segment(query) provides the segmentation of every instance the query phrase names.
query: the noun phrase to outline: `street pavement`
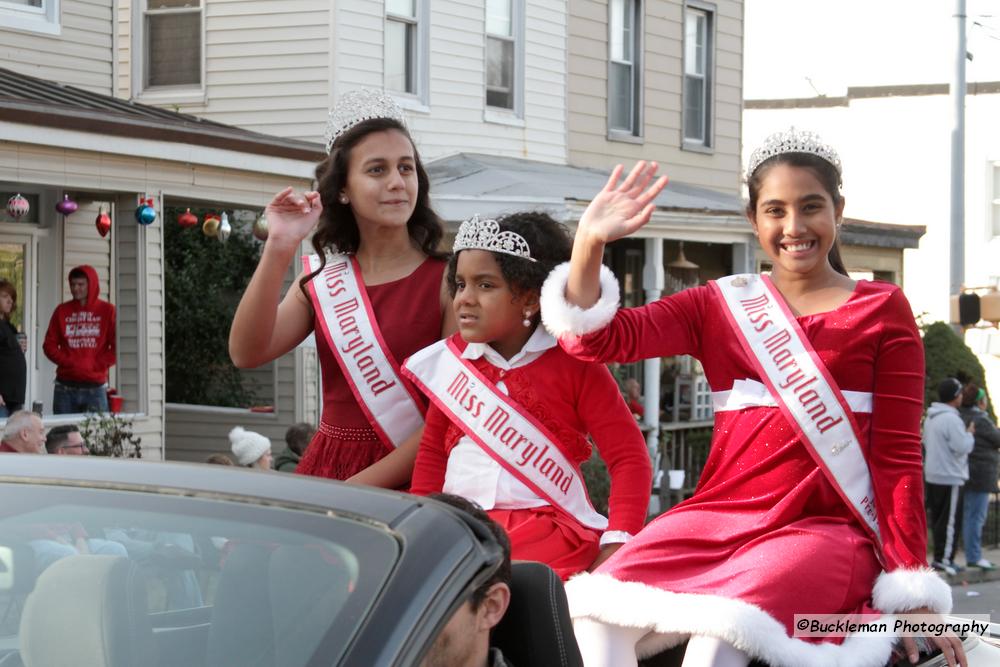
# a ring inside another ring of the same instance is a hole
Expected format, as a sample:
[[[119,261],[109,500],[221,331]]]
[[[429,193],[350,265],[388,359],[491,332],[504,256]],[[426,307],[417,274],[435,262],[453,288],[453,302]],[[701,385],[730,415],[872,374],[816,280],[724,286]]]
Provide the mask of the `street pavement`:
[[[991,549],[983,548],[983,556],[998,566],[998,570],[986,571],[976,568],[968,568],[953,576],[941,575],[952,585],[953,597],[953,613],[957,615],[974,614],[989,614],[992,622],[1000,623],[1000,549]],[[958,560],[960,564],[964,563],[963,555],[959,554]]]

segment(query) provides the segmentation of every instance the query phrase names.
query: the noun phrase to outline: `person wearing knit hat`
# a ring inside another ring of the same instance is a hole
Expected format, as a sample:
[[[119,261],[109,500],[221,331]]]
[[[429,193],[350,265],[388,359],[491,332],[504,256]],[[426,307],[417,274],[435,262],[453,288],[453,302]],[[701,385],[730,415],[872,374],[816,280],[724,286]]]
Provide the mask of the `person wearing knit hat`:
[[[251,468],[270,470],[272,461],[270,440],[261,434],[246,430],[238,426],[229,433],[231,449],[239,465]]]

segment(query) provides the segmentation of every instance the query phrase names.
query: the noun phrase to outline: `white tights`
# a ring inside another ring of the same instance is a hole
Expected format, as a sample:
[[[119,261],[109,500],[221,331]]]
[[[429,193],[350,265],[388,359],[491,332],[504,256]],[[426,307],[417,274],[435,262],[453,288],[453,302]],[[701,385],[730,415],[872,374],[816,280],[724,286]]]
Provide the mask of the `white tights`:
[[[607,624],[588,618],[579,618],[574,621],[574,630],[584,663],[585,667],[637,667],[636,644],[649,632],[647,628],[630,628]],[[692,636],[688,643],[683,662],[682,667],[748,667],[750,660],[748,655],[720,639],[704,636]]]

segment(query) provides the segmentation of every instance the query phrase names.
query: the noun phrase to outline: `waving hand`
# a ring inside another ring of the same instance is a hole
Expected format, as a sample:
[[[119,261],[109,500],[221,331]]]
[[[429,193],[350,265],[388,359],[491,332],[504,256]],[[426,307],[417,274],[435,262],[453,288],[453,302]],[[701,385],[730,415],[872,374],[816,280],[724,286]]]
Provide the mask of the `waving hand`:
[[[616,166],[604,188],[595,196],[581,218],[579,229],[595,241],[608,243],[631,234],[648,222],[655,207],[653,201],[667,183],[667,176],[662,176],[653,182],[658,166],[656,162],[639,161],[620,185],[618,182],[623,172],[623,165]]]

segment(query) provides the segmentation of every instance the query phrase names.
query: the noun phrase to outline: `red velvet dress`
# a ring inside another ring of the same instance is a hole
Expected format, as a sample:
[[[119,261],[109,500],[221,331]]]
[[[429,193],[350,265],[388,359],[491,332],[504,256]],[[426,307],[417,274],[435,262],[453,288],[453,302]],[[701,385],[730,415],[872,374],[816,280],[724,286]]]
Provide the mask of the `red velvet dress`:
[[[362,411],[326,340],[317,333],[316,341],[323,382],[323,412],[320,425],[296,469],[297,473],[343,480],[361,471],[390,452],[391,445],[383,444]],[[429,258],[408,276],[398,280],[365,288],[384,340],[394,358],[400,363],[413,353],[440,339],[442,323],[441,298],[442,277],[447,262]],[[322,331],[316,322],[313,330]]]
[[[841,389],[873,393],[873,413],[856,413],[863,450],[871,471],[883,544],[880,554],[777,408],[755,407],[716,413],[711,451],[693,496],[653,521],[599,569],[600,576],[576,578],[568,586],[574,616],[588,616],[614,624],[649,628],[653,633],[640,643],[640,655],[652,653],[694,634],[714,635],[772,664],[884,665],[891,640],[865,643],[852,638],[792,639],[794,614],[872,613],[872,586],[882,571],[879,554],[887,571],[921,568],[927,562],[919,429],[923,388],[923,349],[909,306],[900,289],[887,283],[860,281],[848,301],[834,311],[797,318],[800,326]],[[700,360],[713,391],[729,390],[737,379],[762,379],[737,340],[724,313],[724,304],[708,286],[682,292],[641,308],[620,310],[608,327],[582,337],[564,336],[560,342],[568,352],[585,359],[627,361],[689,353]]]

